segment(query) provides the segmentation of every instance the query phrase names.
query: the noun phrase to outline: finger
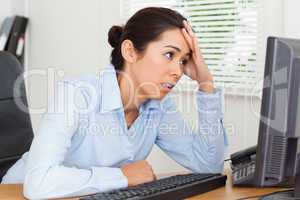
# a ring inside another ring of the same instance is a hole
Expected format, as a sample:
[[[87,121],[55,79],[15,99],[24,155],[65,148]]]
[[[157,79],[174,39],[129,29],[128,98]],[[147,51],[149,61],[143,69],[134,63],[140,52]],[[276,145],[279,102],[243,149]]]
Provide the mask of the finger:
[[[196,55],[202,55],[201,51],[200,50],[198,41],[197,37],[193,37],[193,39],[192,40],[195,52]]]
[[[197,40],[197,38],[192,29],[190,24],[188,24],[188,23],[185,19],[184,21],[184,25],[186,28],[188,35],[189,39],[190,37],[192,42],[191,46],[193,51],[194,51],[196,47],[193,40],[196,38]]]
[[[199,43],[197,37],[194,37],[193,41],[195,50],[195,53],[196,57],[200,58],[204,63],[204,60],[201,49],[199,46]]]
[[[189,33],[189,35],[191,30],[189,25],[187,21],[185,19],[183,23],[185,27],[186,28],[188,33]]]
[[[192,29],[192,27],[190,23],[185,20],[184,23],[185,26],[190,36],[194,37],[195,35]]]
[[[195,35],[195,32],[192,25],[190,21],[189,20],[188,24],[190,28],[193,35]]]
[[[190,44],[192,44],[192,39],[188,33],[186,29],[187,28],[182,28],[182,31],[185,37],[189,43]]]
[[[193,51],[194,49],[192,38],[189,36],[185,28],[182,28],[182,30],[184,37],[186,40],[191,50]]]

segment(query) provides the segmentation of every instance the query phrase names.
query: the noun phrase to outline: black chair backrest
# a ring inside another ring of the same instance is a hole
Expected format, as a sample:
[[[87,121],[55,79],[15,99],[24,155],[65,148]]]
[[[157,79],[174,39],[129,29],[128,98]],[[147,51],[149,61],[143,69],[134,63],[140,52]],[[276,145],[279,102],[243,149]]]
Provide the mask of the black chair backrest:
[[[23,68],[17,59],[11,54],[7,52],[0,51],[0,181],[9,168],[22,156],[22,154],[29,150],[33,137],[33,132],[29,113],[24,82],[22,74],[23,74]]]

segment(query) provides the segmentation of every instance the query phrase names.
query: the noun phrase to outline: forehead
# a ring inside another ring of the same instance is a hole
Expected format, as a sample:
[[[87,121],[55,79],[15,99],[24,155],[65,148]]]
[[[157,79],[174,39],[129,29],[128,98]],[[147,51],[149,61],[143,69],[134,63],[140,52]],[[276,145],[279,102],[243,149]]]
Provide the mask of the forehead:
[[[165,31],[161,34],[158,40],[153,43],[153,44],[162,48],[167,45],[172,45],[180,48],[182,53],[184,54],[189,52],[189,47],[180,29],[178,28],[174,29],[173,29]]]

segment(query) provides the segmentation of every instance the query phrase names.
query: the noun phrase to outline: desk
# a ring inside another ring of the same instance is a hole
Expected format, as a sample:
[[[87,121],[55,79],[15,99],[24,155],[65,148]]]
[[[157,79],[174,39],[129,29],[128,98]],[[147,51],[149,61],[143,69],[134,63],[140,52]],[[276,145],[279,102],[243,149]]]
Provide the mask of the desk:
[[[231,184],[231,178],[232,177],[228,176],[226,184],[226,186],[209,192],[204,194],[195,196],[196,197],[189,198],[189,200],[232,200],[244,197],[252,196],[257,195],[261,195],[273,192],[279,190],[279,188],[244,188],[232,187]],[[24,198],[22,194],[22,185],[18,184],[0,184],[0,199],[9,200],[24,200]],[[73,198],[73,200],[77,199]],[[69,200],[71,200],[70,197]]]

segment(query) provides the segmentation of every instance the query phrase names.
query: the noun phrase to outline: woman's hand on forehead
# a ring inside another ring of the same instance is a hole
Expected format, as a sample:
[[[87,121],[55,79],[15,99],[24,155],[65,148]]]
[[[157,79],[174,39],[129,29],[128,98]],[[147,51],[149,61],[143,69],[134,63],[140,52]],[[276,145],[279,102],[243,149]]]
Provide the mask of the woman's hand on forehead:
[[[185,67],[184,69],[184,73],[192,79],[197,81],[199,85],[199,89],[204,91],[206,92],[210,92],[214,91],[213,81],[213,77],[209,70],[207,65],[206,65],[200,49],[199,46],[197,37],[192,28],[191,24],[185,20],[183,21],[184,27],[183,29],[182,27],[182,32],[188,44],[188,45],[192,52],[191,51],[191,56],[189,61]]]

